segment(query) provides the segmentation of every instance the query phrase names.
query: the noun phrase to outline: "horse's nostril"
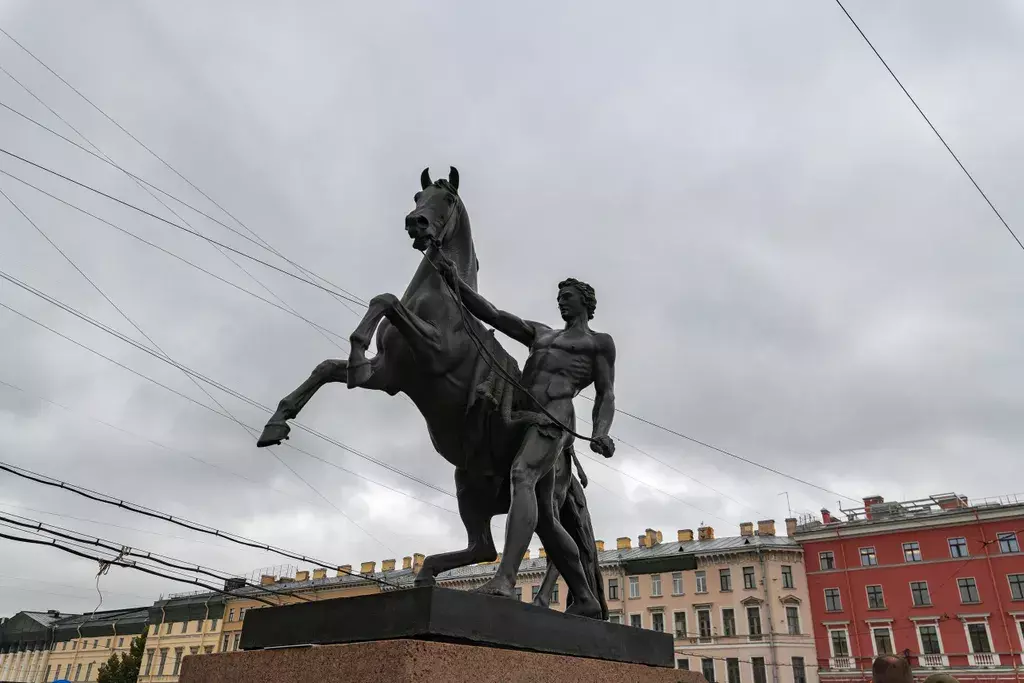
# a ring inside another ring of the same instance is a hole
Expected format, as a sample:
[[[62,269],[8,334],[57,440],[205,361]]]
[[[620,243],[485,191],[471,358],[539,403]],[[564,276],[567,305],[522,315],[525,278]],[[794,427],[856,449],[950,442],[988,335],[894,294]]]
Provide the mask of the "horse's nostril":
[[[427,227],[429,222],[425,216],[421,215],[416,217],[416,223],[421,227]]]

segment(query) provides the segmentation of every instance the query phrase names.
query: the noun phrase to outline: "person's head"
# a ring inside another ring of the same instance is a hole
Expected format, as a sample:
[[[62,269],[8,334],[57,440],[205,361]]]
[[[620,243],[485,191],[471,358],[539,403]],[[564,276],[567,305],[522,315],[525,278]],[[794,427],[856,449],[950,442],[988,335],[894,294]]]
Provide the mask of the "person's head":
[[[558,284],[558,292],[557,301],[561,317],[567,322],[578,319],[585,315],[587,320],[593,319],[596,308],[596,294],[594,289],[587,283],[571,278],[567,278]]]
[[[947,673],[941,672],[943,673],[935,673],[930,675],[925,679],[924,683],[959,683],[955,677]]]
[[[872,683],[913,683],[914,679],[912,669],[908,660],[900,655],[882,655],[875,659],[872,666]]]

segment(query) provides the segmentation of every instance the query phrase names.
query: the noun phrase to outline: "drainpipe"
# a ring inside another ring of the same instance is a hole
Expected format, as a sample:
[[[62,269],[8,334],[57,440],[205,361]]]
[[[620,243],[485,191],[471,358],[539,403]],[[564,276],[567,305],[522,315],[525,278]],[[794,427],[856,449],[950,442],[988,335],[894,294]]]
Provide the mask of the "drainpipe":
[[[779,668],[775,639],[775,625],[772,612],[770,585],[767,572],[765,560],[763,554],[763,548],[759,545],[756,549],[761,570],[763,590],[769,627],[769,644],[772,662],[772,677],[773,683],[779,683]]]
[[[209,621],[209,611],[210,613],[209,603],[210,597],[208,596],[204,602],[205,613],[203,621],[200,628],[200,634],[201,634],[198,654],[203,654],[203,648],[205,644],[206,633],[205,628],[206,621]]]
[[[985,531],[980,521],[980,515],[975,507],[974,512],[977,525],[981,534],[984,545],[986,562],[996,597],[1000,617],[1014,669],[1014,680],[1018,683],[1020,683],[1020,668],[1014,656],[1014,643],[1007,622],[1006,616],[1007,612],[1004,607],[993,567],[991,556],[989,549],[990,545],[986,537]]]
[[[860,662],[861,658],[857,656],[860,642],[858,635],[858,621],[855,607],[856,601],[853,594],[849,571],[850,567],[848,563],[842,536],[839,529],[835,529],[836,537],[840,548],[843,565],[843,572],[846,584],[850,607],[852,629],[849,638],[849,645],[854,663],[860,673],[863,680],[868,681],[868,673],[871,669],[871,659],[867,657],[868,665],[866,669],[861,667]],[[869,627],[867,636],[873,639],[873,633]]]

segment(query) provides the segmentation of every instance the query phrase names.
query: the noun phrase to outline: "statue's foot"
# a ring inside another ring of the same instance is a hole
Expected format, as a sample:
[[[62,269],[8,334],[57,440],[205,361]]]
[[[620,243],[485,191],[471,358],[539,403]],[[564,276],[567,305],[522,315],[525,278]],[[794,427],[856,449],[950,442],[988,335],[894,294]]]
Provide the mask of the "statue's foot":
[[[475,592],[502,597],[515,599],[514,585],[502,579],[495,577],[490,580],[478,588],[473,590]]]
[[[370,378],[372,373],[372,369],[369,361],[364,358],[354,363],[351,359],[347,367],[347,377],[346,382],[349,389],[355,388],[364,385]]]
[[[601,620],[603,615],[601,604],[594,598],[579,601],[575,601],[566,609],[566,613],[588,618]]]
[[[432,575],[426,575],[420,574],[415,578],[414,583],[414,587],[434,587],[437,583],[436,578]]]
[[[284,440],[289,438],[290,426],[285,422],[268,422],[257,442],[257,447],[265,447],[279,444]]]
[[[546,608],[550,607],[548,600],[539,596],[533,600],[532,604],[539,607]]]

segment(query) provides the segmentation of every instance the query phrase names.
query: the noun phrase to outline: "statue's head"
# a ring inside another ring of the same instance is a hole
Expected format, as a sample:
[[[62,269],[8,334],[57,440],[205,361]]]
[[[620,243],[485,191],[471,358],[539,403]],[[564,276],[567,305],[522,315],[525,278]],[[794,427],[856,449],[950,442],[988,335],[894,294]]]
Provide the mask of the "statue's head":
[[[561,317],[567,322],[577,319],[585,315],[587,320],[593,319],[596,308],[596,294],[594,289],[591,285],[573,278],[568,278],[559,283],[557,301]]]
[[[424,169],[420,177],[421,190],[414,195],[415,207],[406,217],[405,222],[406,230],[413,242],[413,248],[423,251],[431,242],[441,241],[445,236],[444,231],[447,224],[454,219],[458,207],[459,199],[458,195],[459,175],[456,167],[451,167],[448,180],[431,181],[428,169]]]

